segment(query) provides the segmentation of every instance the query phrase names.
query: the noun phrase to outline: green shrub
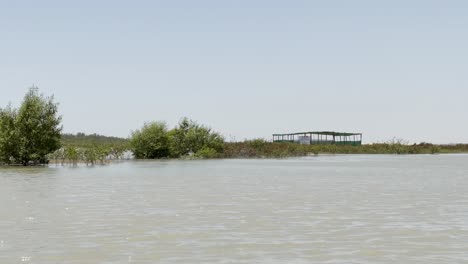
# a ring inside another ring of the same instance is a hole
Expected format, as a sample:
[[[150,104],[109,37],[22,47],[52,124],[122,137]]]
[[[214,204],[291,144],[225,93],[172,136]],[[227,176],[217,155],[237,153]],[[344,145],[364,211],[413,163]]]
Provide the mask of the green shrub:
[[[196,154],[205,149],[209,149],[213,150],[217,153],[221,153],[224,148],[224,141],[223,137],[209,128],[199,124],[187,118],[184,118],[180,121],[178,126],[169,132],[170,152],[170,156],[176,158],[192,154]]]
[[[133,132],[131,136],[130,143],[131,147],[136,158],[141,159],[152,159],[165,158],[169,156],[169,138],[166,124],[163,122],[152,122],[144,124],[141,130],[137,130]]]
[[[78,163],[78,162],[80,159],[81,158],[77,148],[73,147],[69,147],[65,148],[65,158],[74,164]]]
[[[199,151],[195,153],[195,156],[198,158],[203,158],[208,159],[217,158],[218,156],[218,152],[214,149],[209,147],[205,147],[199,150]]]

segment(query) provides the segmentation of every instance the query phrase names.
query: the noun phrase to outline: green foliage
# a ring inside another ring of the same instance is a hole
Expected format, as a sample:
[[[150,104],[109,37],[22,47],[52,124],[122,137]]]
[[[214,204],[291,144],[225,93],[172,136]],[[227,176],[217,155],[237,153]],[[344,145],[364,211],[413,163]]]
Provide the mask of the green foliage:
[[[35,164],[47,162],[47,155],[60,148],[61,118],[58,114],[58,105],[53,101],[53,97],[46,97],[40,94],[36,87],[31,87],[25,96],[21,106],[18,110],[13,109],[10,107],[0,111],[0,157],[3,162],[10,163],[20,163],[27,166],[30,162]]]
[[[207,154],[210,152],[220,153],[223,151],[224,143],[223,137],[209,128],[199,124],[187,118],[183,118],[179,123],[178,127],[175,128],[169,132],[170,144],[170,152],[172,157],[177,157],[186,156],[192,154],[196,154],[203,150],[203,153]]]
[[[18,146],[20,145],[20,136],[15,128],[16,127],[17,111],[10,106],[4,109],[0,109],[0,162],[4,163],[9,164],[15,161],[19,156],[19,150]]]
[[[107,149],[108,155],[109,155],[114,159],[122,159],[124,156],[125,151],[129,150],[128,149],[127,144],[123,145],[120,145],[116,144]]]
[[[229,158],[278,158],[324,154],[395,154],[399,155],[404,154],[425,154],[448,153],[455,153],[468,152],[468,145],[436,145],[425,143],[410,145],[403,141],[399,140],[393,140],[386,143],[381,143],[357,146],[347,145],[304,145],[286,142],[281,143],[275,142],[268,142],[260,140],[253,140],[249,141],[230,143],[225,143],[224,153],[222,157]]]
[[[88,148],[83,151],[83,159],[87,165],[89,164],[94,165],[98,159],[99,155],[98,150],[95,148]]]
[[[69,160],[70,161],[74,164],[75,164],[81,159],[80,155],[81,156],[78,149],[74,147],[67,147],[65,150],[65,159]]]
[[[80,133],[74,134],[62,134],[61,140],[63,146],[72,146],[82,148],[87,148],[95,146],[101,146],[106,148],[113,149],[125,150],[129,148],[129,140],[127,139],[115,137],[111,137],[95,134],[90,134]]]
[[[191,152],[188,141],[187,136],[188,133],[191,128],[191,121],[186,118],[183,118],[179,123],[178,127],[177,127],[169,132],[170,146],[170,152],[172,157],[179,157],[187,155]]]
[[[164,158],[169,156],[169,138],[166,124],[163,122],[154,122],[150,123],[146,123],[141,130],[137,130],[133,132],[131,136],[130,143],[131,147],[136,158],[141,159],[151,159]]]
[[[160,122],[146,123],[143,128],[132,133],[130,141],[131,148],[134,154],[137,159],[145,159],[166,158],[171,157],[176,158],[188,156],[193,156],[199,158],[210,158],[217,157],[223,151],[224,145],[224,138],[209,128],[199,124],[187,118],[183,118],[179,123],[177,127],[168,131],[165,123]]]
[[[440,147],[436,146],[432,146],[434,147],[431,147],[431,154],[436,154],[441,152],[441,151]]]
[[[248,141],[251,146],[256,149],[264,149],[268,144],[268,142],[263,139],[255,139]]]
[[[60,149],[49,155],[49,158],[56,162],[76,164],[79,162],[83,162],[89,165],[93,165],[99,162],[99,163],[103,164],[112,159],[122,159],[126,150],[130,150],[129,140],[123,138],[102,136],[103,135],[93,134],[87,135],[84,133],[79,133],[75,134],[62,134],[62,144],[64,148]]]
[[[199,158],[210,159],[216,158],[219,157],[219,153],[214,149],[209,147],[204,147],[195,153],[195,157]]]

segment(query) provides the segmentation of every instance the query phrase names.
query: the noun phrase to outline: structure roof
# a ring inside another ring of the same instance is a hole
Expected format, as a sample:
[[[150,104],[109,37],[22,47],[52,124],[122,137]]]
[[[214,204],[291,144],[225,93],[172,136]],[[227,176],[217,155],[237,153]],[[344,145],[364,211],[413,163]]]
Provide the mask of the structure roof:
[[[355,133],[343,132],[325,131],[311,131],[309,132],[299,132],[293,133],[277,134],[273,134],[273,136],[277,136],[296,135],[301,135],[308,134],[321,135],[340,136],[348,136],[359,135],[363,135],[360,133]]]

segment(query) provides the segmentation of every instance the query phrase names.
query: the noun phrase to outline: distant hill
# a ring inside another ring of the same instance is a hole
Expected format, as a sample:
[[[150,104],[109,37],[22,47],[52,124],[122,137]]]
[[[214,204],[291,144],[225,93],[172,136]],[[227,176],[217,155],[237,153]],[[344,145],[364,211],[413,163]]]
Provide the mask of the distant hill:
[[[130,140],[124,138],[105,136],[97,134],[89,134],[81,133],[73,134],[65,133],[67,134],[62,134],[61,139],[62,145],[65,146],[86,147],[93,146],[126,146]]]

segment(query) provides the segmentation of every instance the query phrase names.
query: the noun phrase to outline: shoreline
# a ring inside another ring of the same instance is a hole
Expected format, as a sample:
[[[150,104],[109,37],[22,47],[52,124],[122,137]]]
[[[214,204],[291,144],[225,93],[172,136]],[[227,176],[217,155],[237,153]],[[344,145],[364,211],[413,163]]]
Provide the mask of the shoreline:
[[[296,159],[311,157],[321,157],[344,156],[433,156],[464,155],[468,155],[468,152],[446,152],[442,153],[415,153],[417,154],[409,153],[400,154],[384,153],[324,153],[295,156],[271,157],[264,156],[246,157],[230,157],[208,158],[172,158],[150,159],[110,159],[103,162],[96,162],[94,163],[82,161],[83,160],[72,162],[73,161],[51,160],[46,164],[33,164],[29,165],[17,164],[0,164],[0,168],[18,168],[22,167],[27,168],[44,168],[50,165],[61,166],[76,166],[80,165],[93,166],[102,166],[109,165],[113,163],[132,162],[153,162],[176,161],[204,161],[211,160],[209,161],[218,160],[277,160]]]

